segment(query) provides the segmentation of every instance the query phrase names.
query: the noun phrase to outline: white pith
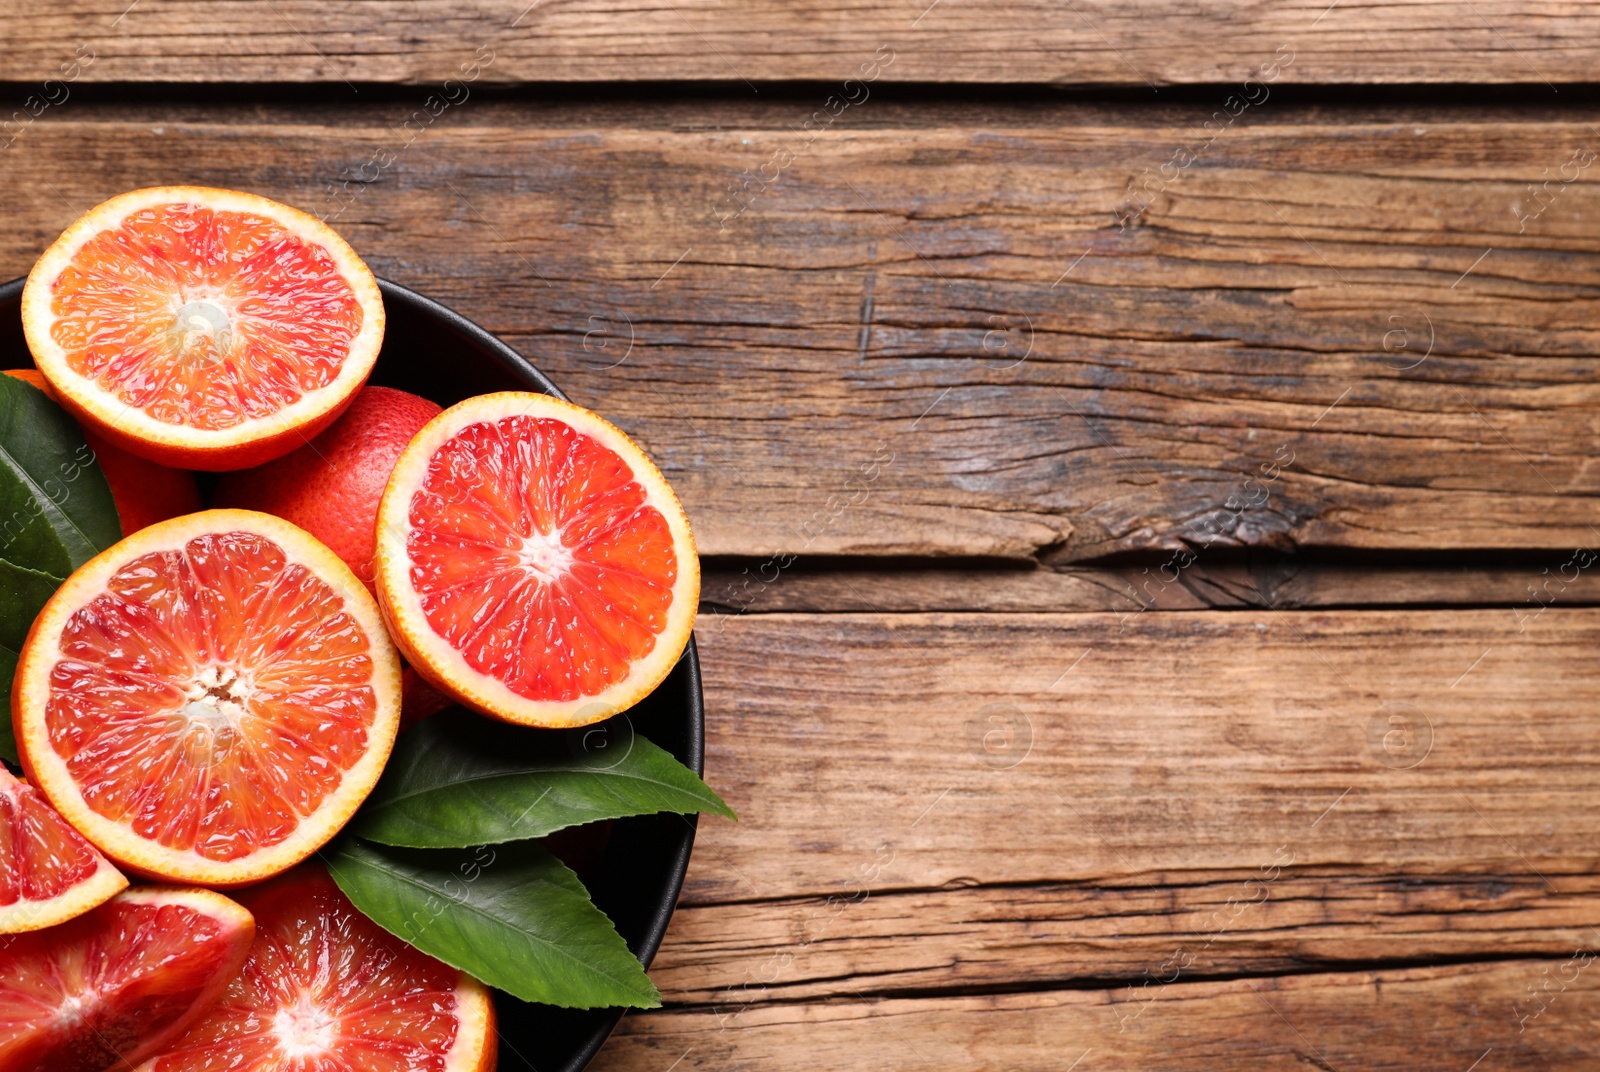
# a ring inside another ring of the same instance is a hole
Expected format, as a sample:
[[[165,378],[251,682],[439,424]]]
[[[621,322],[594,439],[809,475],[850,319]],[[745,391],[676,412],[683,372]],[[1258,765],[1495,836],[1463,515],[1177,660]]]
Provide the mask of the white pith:
[[[310,1059],[324,1055],[333,1049],[336,1039],[336,1020],[323,1009],[313,1004],[308,996],[302,993],[294,1006],[282,1008],[274,1015],[273,1031],[283,1055],[289,1060]]]
[[[202,767],[214,766],[227,757],[239,735],[240,722],[248,714],[248,701],[254,690],[247,676],[233,665],[212,664],[204,667],[185,691],[185,705],[174,713],[173,733],[176,745],[191,765]]]
[[[212,341],[212,349],[217,359],[225,358],[232,347],[237,313],[230,308],[231,304],[222,295],[210,295],[203,297],[180,295],[182,304],[176,304],[172,314],[172,324],[168,331],[168,341],[174,355],[180,357],[195,348],[195,336]]]
[[[55,1022],[65,1027],[69,1027],[85,1018],[86,1012],[94,1007],[97,994],[90,989],[70,994],[66,997],[56,1011]]]
[[[519,555],[520,564],[541,583],[550,583],[560,579],[570,568],[574,560],[572,552],[566,547],[560,529],[548,534],[536,531],[524,539]]]

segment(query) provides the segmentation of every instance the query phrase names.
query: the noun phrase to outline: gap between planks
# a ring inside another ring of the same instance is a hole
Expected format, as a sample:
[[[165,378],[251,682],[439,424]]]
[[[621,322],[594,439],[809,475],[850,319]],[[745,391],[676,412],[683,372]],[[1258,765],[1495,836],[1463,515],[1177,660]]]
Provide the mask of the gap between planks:
[[[1259,552],[1247,555],[1217,554],[1178,569],[1169,555],[1125,565],[1019,568],[1009,563],[907,559],[869,560],[820,557],[781,567],[771,559],[703,561],[701,595],[703,620],[711,627],[733,615],[785,612],[847,613],[988,612],[1138,612],[1272,608],[1280,610],[1480,607],[1502,610],[1519,622],[1533,620],[1544,608],[1600,605],[1600,584],[1590,570],[1567,565],[1572,553],[1467,557],[1403,555],[1357,563],[1316,555],[1296,556]]]

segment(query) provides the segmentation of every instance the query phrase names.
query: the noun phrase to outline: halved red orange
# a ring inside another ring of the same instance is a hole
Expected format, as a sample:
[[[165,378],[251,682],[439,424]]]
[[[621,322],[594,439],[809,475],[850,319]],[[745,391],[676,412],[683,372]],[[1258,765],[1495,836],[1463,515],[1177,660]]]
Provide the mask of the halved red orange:
[[[72,224],[36,263],[23,290],[22,317],[29,350],[65,406],[90,429],[137,455],[178,468],[216,470],[253,466],[298,447],[336,418],[371,371],[384,333],[384,310],[376,282],[362,260],[333,230],[312,216],[255,194],[177,185],[132,191],[98,205]]]
[[[98,908],[58,927],[9,938],[0,950],[0,1067],[9,1072],[100,1072],[129,1069],[189,1027],[217,999],[245,962],[255,930],[248,910],[212,891],[146,888],[124,892]]]
[[[127,879],[57,814],[36,790],[0,767],[0,935],[50,927],[87,912],[127,887]]]
[[[140,874],[205,886],[234,886],[260,881],[306,858],[342,827],[371,790],[393,746],[400,709],[399,661],[372,596],[337,556],[306,533],[281,519],[252,511],[214,510],[157,523],[122,541],[75,571],[41,610],[23,647],[13,688],[13,724],[28,777],[72,825],[113,860]]]
[[[139,1072],[490,1072],[495,1066],[498,1039],[491,996],[481,983],[409,946],[360,914],[320,866],[308,865],[240,896],[256,918],[256,939],[242,971],[206,1015],[183,1036],[139,1068]]]
[[[689,525],[677,498],[657,468],[624,433],[592,412],[546,395],[509,392],[472,397],[434,418],[411,440],[389,479],[379,510],[377,571],[380,600],[398,646],[418,672],[457,701],[507,721],[545,727],[584,726],[625,710],[653,690],[670,671],[690,639],[698,601],[699,565]]]

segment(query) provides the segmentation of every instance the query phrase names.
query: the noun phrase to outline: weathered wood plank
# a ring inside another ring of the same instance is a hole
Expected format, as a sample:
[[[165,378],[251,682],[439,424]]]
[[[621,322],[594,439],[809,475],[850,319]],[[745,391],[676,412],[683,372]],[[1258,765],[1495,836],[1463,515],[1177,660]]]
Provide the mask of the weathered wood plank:
[[[1595,375],[1600,264],[1588,251],[1600,223],[1600,170],[1580,169],[1537,216],[1527,183],[1585,156],[1596,135],[1584,121],[1341,119],[1321,111],[1248,114],[1141,210],[1134,182],[1196,137],[1186,127],[1105,121],[1101,112],[997,113],[980,129],[914,126],[849,131],[850,115],[808,147],[777,113],[748,128],[671,130],[720,122],[704,105],[668,107],[647,127],[538,127],[535,106],[484,109],[470,101],[416,138],[318,105],[303,122],[172,122],[70,102],[24,129],[0,161],[12,194],[0,270],[18,274],[76,213],[120,189],[178,179],[252,188],[330,215],[380,272],[459,307],[533,356],[574,395],[640,437],[683,493],[704,552],[715,555],[970,555],[1071,562],[1134,549],[1199,547],[1524,548],[1562,552],[1592,543],[1600,385]],[[724,185],[798,143],[804,151],[737,217]],[[328,181],[365,165],[371,182],[329,192]]]
[[[1108,615],[772,614],[702,619],[698,628],[707,693],[707,777],[740,813],[740,823],[704,822],[686,892],[688,902],[777,899],[967,884],[1061,883],[1159,875],[1161,885],[1268,867],[1282,848],[1311,873],[1361,876],[1485,874],[1558,877],[1593,872],[1600,860],[1590,817],[1600,806],[1600,684],[1592,669],[1600,641],[1600,610],[1554,608],[1521,623],[1506,611],[1237,611]]]
[[[761,1003],[837,998],[1026,989],[1118,980],[1134,992],[1178,969],[1185,980],[1218,975],[1264,975],[1361,965],[1532,955],[1566,955],[1579,946],[1600,947],[1600,880],[1591,874],[1550,876],[1555,892],[1537,875],[1316,876],[1297,873],[1292,866],[1230,875],[1183,875],[1181,883],[1165,884],[1161,875],[1148,876],[1149,885],[1046,884],[868,892],[816,899],[685,905],[674,918],[651,974],[671,1004],[740,1008]]]
[[[721,4],[650,2],[621,11],[600,1],[375,0],[329,5],[310,0],[133,0],[22,0],[7,5],[0,78],[26,82],[57,76],[59,62],[88,46],[97,58],[87,77],[108,80],[178,82],[435,82],[454,77],[480,47],[494,50],[488,77],[506,81],[687,80],[754,84],[774,80],[839,80],[853,77],[879,46],[894,50],[885,77],[908,81],[1065,83],[1149,87],[1179,83],[1240,82],[1276,58],[1291,58],[1283,77],[1308,83],[1487,82],[1559,85],[1592,80],[1592,46],[1600,21],[1590,5],[1568,2],[1411,2],[1372,6],[1293,0],[1287,3],[1197,4],[1183,0],[1083,0],[1068,5],[1041,0],[908,0],[880,5],[846,2]]]
[[[1600,610],[1555,608],[1521,622],[1501,611],[1151,612],[1124,620],[1108,615],[753,614],[702,622],[711,734],[707,773],[741,810],[741,824],[705,824],[681,910],[653,970],[676,1010],[630,1020],[600,1067],[664,1067],[690,1054],[701,1068],[767,1068],[801,1047],[816,1067],[1063,1069],[1087,1049],[1106,1054],[1107,1067],[1198,1067],[1229,1059],[1321,1067],[1466,1068],[1492,1046],[1503,1068],[1555,1068],[1588,1052],[1593,998],[1558,990],[1550,1012],[1531,1018],[1544,979],[1584,974],[1565,957],[1600,946],[1600,884],[1586,815],[1595,803],[1592,661]],[[1336,965],[1544,953],[1545,962],[1205,983],[1204,976],[1296,972]],[[951,997],[953,993],[1088,985],[1098,989],[991,997]],[[1444,1041],[1476,1047],[1462,1060],[1432,1052]],[[1018,1040],[1006,1048],[984,1026],[1002,1023]],[[1081,867],[1114,881],[1075,881]],[[1280,1012],[1295,1028],[1270,1033]]]
[[[1048,1072],[1113,1070],[1248,1068],[1286,1071],[1372,1069],[1406,1072],[1465,1072],[1469,1069],[1573,1069],[1592,1066],[1595,1051],[1593,1022],[1600,1012],[1599,972],[1590,960],[1510,961],[1437,968],[1172,984],[1153,988],[1150,998],[1097,990],[956,997],[931,1000],[860,1000],[715,1010],[668,1010],[628,1016],[592,1066],[599,1072],[661,1072],[677,1063],[684,1069],[858,1068],[897,1072],[943,1072],[956,1068],[1001,1072]],[[1533,1007],[1526,988],[1540,990],[1552,979],[1542,1015],[1522,1022]]]

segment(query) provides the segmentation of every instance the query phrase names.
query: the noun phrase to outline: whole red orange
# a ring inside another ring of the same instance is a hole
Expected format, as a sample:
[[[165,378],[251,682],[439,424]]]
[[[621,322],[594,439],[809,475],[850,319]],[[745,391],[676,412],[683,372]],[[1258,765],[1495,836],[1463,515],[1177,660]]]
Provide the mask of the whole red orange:
[[[223,474],[213,496],[213,506],[259,510],[283,518],[311,533],[335,552],[370,590],[374,584],[375,531],[379,502],[395,463],[416,432],[441,411],[441,406],[413,394],[387,387],[363,386],[342,416],[313,440],[282,457],[255,468]]]

